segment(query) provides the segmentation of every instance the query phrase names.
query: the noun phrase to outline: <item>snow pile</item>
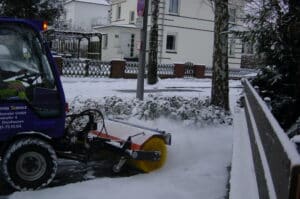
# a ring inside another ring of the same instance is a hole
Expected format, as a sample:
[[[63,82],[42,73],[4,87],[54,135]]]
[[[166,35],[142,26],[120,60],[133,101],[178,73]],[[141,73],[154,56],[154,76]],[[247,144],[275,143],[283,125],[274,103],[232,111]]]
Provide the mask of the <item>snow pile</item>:
[[[232,118],[230,114],[217,107],[210,105],[209,98],[201,99],[197,97],[187,98],[180,96],[165,96],[149,94],[143,101],[138,100],[135,98],[130,98],[128,99],[115,96],[109,96],[99,100],[89,99],[83,99],[79,97],[74,98],[70,105],[71,113],[77,113],[89,109],[94,109],[101,110],[106,117],[111,117],[119,119],[125,119],[134,118],[146,120],[154,120],[160,118],[166,118],[177,121],[181,121],[187,125],[207,126],[220,124],[231,125],[232,123]]]

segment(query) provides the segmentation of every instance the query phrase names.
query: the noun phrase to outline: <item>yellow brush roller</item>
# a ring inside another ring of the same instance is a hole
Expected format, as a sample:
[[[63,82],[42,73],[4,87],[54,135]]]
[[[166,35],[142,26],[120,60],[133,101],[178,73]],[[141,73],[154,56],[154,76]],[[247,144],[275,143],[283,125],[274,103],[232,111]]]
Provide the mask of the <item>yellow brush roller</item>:
[[[146,141],[141,147],[141,150],[146,151],[160,151],[161,153],[161,155],[160,160],[156,161],[138,161],[136,160],[132,161],[133,166],[134,166],[144,172],[150,172],[157,169],[161,168],[165,163],[167,156],[167,148],[165,143],[163,139],[158,137],[152,137]]]

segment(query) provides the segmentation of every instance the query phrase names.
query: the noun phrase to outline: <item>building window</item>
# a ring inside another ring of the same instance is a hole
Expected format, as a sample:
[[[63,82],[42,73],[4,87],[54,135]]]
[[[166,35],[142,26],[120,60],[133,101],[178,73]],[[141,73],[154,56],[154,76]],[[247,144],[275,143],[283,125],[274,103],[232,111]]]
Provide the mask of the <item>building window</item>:
[[[232,8],[229,8],[229,22],[231,23],[235,23],[236,21],[236,9]]]
[[[135,23],[135,12],[133,11],[131,11],[129,17],[129,23],[132,23],[130,24]]]
[[[168,35],[167,36],[166,50],[168,51],[172,51],[175,52],[176,50],[176,35],[174,34],[170,34]]]
[[[130,57],[133,57],[134,55],[134,50],[135,36],[134,34],[131,34],[131,38],[130,49]]]
[[[107,34],[103,34],[102,37],[102,47],[103,49],[107,49],[108,45],[108,35]]]
[[[232,38],[230,41],[229,46],[229,56],[234,56],[235,54],[235,39]]]
[[[112,37],[111,41],[112,43],[113,48],[120,48],[120,44],[121,46],[120,42],[120,38],[119,34],[114,34]]]
[[[243,42],[242,53],[245,54],[253,54],[254,52],[254,44],[253,46],[252,42],[246,41],[247,42]]]
[[[179,0],[169,0],[169,13],[171,13],[178,14],[179,12]]]
[[[116,18],[117,20],[121,19],[121,6],[119,3],[117,6]]]

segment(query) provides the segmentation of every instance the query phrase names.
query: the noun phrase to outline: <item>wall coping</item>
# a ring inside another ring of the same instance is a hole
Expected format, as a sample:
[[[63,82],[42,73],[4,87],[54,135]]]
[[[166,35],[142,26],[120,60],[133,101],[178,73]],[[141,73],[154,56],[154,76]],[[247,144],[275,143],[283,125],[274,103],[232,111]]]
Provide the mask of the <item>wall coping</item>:
[[[296,149],[295,144],[292,143],[273,115],[269,109],[266,104],[258,94],[247,79],[243,79],[242,82],[244,82],[247,87],[248,87],[255,98],[256,99],[263,110],[266,116],[272,125],[272,127],[274,131],[278,137],[286,152],[290,159],[292,164],[295,165],[300,165],[300,156]]]

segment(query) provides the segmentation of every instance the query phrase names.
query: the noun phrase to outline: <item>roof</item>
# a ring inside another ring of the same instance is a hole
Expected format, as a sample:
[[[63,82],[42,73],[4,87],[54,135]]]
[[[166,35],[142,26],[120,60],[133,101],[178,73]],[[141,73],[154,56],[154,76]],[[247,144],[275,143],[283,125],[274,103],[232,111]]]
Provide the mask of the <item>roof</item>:
[[[110,24],[108,25],[100,26],[96,26],[92,27],[95,29],[108,28],[115,27],[126,28],[130,28],[139,29],[139,28],[135,26],[137,25],[129,24],[118,24],[114,25]]]
[[[90,38],[96,36],[100,37],[102,33],[93,31],[91,32],[73,31],[62,30],[58,30],[50,29],[45,32],[45,35],[49,38],[53,37],[58,38],[62,37],[63,38]]]
[[[104,5],[110,5],[107,0],[67,0],[66,3],[71,3],[69,2],[75,1],[89,3],[97,4]]]

